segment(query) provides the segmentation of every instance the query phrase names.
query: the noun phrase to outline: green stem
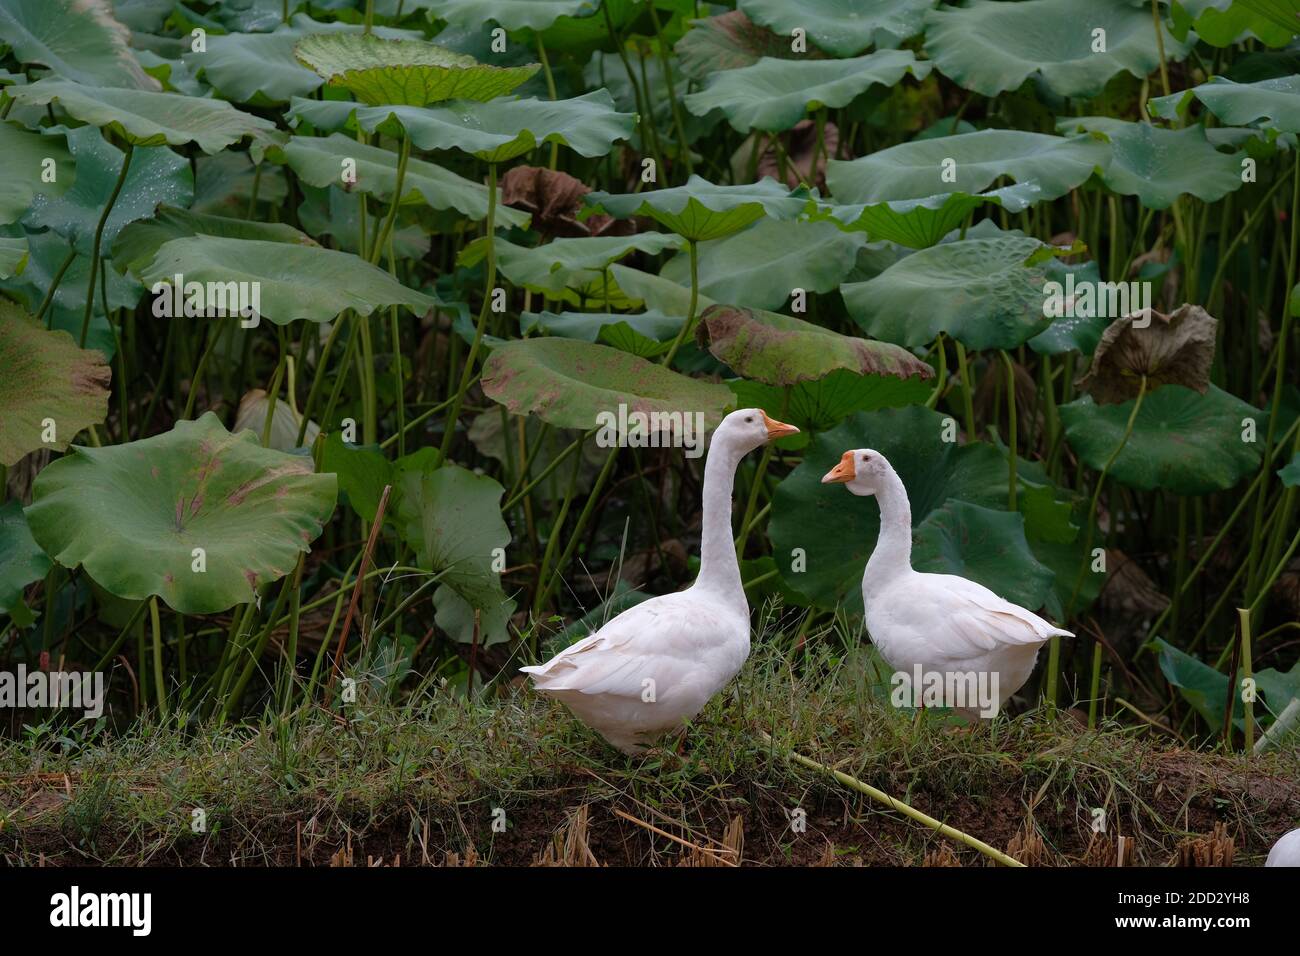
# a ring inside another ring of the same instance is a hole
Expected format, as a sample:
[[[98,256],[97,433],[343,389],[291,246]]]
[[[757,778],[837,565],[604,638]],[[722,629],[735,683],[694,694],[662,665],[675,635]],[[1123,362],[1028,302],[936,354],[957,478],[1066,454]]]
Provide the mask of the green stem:
[[[690,266],[691,285],[688,312],[686,319],[662,361],[663,365],[670,366],[678,350],[692,329],[698,304],[698,249],[696,240],[688,239],[688,251]]]
[[[488,186],[489,195],[485,229],[487,237],[487,272],[483,300],[477,320],[474,338],[464,364],[459,385],[453,398],[452,407],[445,421],[444,432],[439,451],[440,460],[446,459],[454,439],[457,420],[465,394],[468,390],[474,366],[485,330],[496,280],[497,262],[495,246],[495,231],[497,196],[497,163],[489,163]]]
[[[99,259],[103,233],[107,220],[122,189],[126,180],[133,155],[133,145],[127,141],[124,156],[117,180],[97,224],[93,241],[85,309],[79,341],[80,347],[85,347],[92,315],[95,296],[95,282]],[[104,303],[107,312],[108,303]]]
[[[56,292],[65,274],[76,256],[75,248],[70,247],[67,255],[53,277],[51,284],[44,297],[34,317],[39,322],[50,307]],[[51,311],[50,322],[46,324],[48,329],[52,327],[53,315]]]
[[[1017,473],[1018,460],[1017,441],[1017,426],[1016,387],[1014,366],[1010,355],[1003,349],[1001,353],[1006,367],[1007,377],[1007,407],[1009,422],[1009,478],[1008,511],[1017,512],[1017,492],[1018,488]]]
[[[388,210],[379,232],[369,253],[368,261],[372,264],[376,264],[387,246],[401,200],[402,192],[411,149],[411,142],[409,136],[403,135],[400,142],[398,162],[393,193],[390,199]]]
[[[156,694],[161,714],[166,717],[168,712],[163,671],[161,627],[156,595],[149,598],[149,605],[153,644],[153,663]]]

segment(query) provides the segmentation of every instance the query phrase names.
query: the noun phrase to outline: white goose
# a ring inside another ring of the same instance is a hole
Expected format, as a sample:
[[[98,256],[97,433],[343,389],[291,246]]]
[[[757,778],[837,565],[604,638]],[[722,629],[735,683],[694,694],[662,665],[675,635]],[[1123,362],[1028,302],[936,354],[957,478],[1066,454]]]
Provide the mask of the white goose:
[[[1265,867],[1300,867],[1300,829],[1295,829],[1283,835],[1272,848],[1265,862]]]
[[[916,572],[911,565],[911,513],[906,488],[883,455],[868,448],[846,451],[838,464],[822,478],[822,483],[842,483],[856,496],[877,496],[881,514],[880,534],[864,573],[862,587],[867,629],[880,654],[908,688],[918,665],[923,675],[945,675],[944,687],[971,686],[970,681],[984,680],[988,698],[975,706],[953,707],[968,716],[992,716],[1005,702],[1030,678],[1040,646],[1054,636],[1072,637],[1073,633],[1056,627],[1027,610],[1001,598],[987,588],[959,576]]]
[[[731,520],[734,474],[741,457],[771,440],[796,433],[799,429],[771,419],[760,409],[742,409],[727,415],[712,436],[703,479],[700,570],[694,585],[682,591],[649,599],[619,614],[590,636],[565,649],[544,664],[520,668],[531,675],[536,689],[562,701],[581,719],[626,754],[641,753],[653,738],[676,728],[700,712],[707,702],[738,673],[750,651],[750,620],[734,544]]]

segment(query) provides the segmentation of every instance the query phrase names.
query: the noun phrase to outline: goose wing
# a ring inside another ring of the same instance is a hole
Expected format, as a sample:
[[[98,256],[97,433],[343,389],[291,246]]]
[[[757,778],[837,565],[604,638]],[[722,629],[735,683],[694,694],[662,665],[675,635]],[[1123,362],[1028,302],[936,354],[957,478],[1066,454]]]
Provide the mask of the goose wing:
[[[958,576],[935,575],[944,578],[944,587],[950,607],[948,617],[954,634],[981,651],[991,651],[1006,645],[1039,645],[1054,636],[1074,637],[1073,633],[1056,627],[1037,615],[1000,597],[981,585]]]
[[[690,597],[687,591],[647,600],[610,620],[599,631],[562,651],[543,664],[520,669],[532,676],[537,689],[548,692],[567,691],[593,695],[640,698],[651,680],[662,689],[683,678],[699,665],[698,649],[703,640],[729,623],[717,609]]]

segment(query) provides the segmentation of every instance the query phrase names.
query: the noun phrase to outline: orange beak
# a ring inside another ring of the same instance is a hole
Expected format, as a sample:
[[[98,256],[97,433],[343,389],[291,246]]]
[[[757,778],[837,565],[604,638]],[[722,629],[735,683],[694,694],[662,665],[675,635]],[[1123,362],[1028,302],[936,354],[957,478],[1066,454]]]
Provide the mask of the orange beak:
[[[820,479],[822,483],[845,483],[853,480],[856,476],[853,460],[853,451],[847,451],[843,455],[839,463]]]
[[[771,418],[764,412],[760,410],[766,427],[769,441],[776,440],[800,432],[797,427],[781,422]]]

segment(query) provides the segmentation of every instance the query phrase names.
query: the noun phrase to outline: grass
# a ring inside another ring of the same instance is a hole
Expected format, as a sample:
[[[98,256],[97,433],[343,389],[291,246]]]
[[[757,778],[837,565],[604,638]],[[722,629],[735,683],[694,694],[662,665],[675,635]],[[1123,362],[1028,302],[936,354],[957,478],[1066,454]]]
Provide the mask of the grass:
[[[760,639],[740,678],[707,708],[680,745],[672,739],[640,758],[622,757],[557,705],[514,683],[472,703],[446,687],[432,687],[399,704],[363,685],[342,716],[317,707],[249,726],[191,726],[146,717],[121,734],[79,738],[49,727],[0,744],[0,853],[5,864],[218,865],[477,862],[526,865],[567,850],[607,864],[662,865],[727,854],[729,826],[742,819],[744,864],[934,864],[941,860],[983,866],[984,858],[786,758],[793,750],[873,785],[931,815],[1033,864],[1105,863],[1119,833],[1136,840],[1135,863],[1160,865],[1174,859],[1180,844],[1223,823],[1236,842],[1238,864],[1259,864],[1273,841],[1300,820],[1300,754],[1290,750],[1259,757],[1186,749],[1158,730],[1107,723],[1090,733],[1072,711],[1032,711],[979,727],[960,726],[938,714],[895,710],[879,691],[868,655],[854,651],[841,659],[811,640],[795,657],[778,649],[780,642]],[[1094,808],[1105,810],[1106,835],[1093,836]],[[807,815],[805,833],[790,828],[796,809]],[[192,828],[196,808],[206,815],[204,833]],[[505,833],[492,829],[504,810]]]

